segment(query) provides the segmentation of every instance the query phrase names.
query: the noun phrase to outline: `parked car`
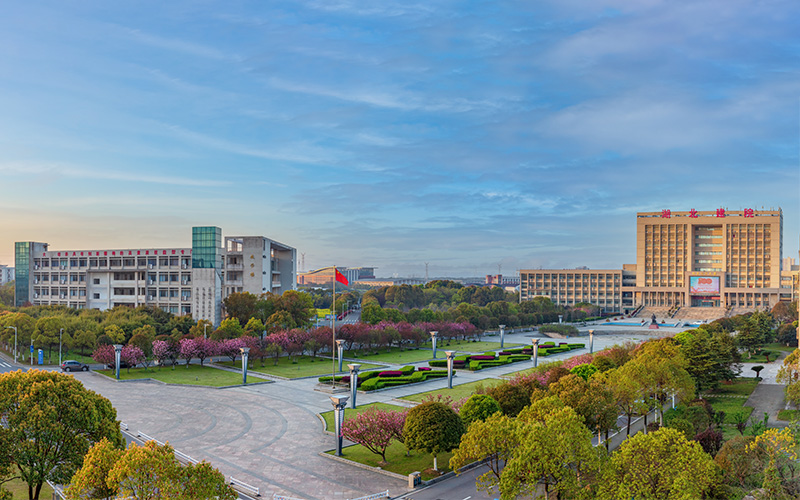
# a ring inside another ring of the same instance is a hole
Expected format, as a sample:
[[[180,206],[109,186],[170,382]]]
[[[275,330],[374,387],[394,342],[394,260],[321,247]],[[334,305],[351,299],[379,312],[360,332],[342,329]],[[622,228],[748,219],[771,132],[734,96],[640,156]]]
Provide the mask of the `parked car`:
[[[129,367],[128,364],[124,361],[120,360],[120,369],[125,369]],[[116,365],[113,363],[111,363],[107,365],[108,370],[109,369],[113,369],[112,370],[116,369]]]
[[[89,371],[89,365],[73,360],[65,360],[61,365],[62,372],[83,371]]]

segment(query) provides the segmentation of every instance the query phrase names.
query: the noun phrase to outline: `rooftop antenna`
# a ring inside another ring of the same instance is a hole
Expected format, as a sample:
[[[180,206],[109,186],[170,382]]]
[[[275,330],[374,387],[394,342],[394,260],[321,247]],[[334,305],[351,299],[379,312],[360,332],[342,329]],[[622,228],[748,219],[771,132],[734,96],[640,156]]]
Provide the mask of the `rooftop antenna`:
[[[305,253],[303,252],[301,252],[301,272],[305,272]]]
[[[502,274],[501,270],[502,268],[502,264],[500,263],[498,263],[498,275],[501,275]]]

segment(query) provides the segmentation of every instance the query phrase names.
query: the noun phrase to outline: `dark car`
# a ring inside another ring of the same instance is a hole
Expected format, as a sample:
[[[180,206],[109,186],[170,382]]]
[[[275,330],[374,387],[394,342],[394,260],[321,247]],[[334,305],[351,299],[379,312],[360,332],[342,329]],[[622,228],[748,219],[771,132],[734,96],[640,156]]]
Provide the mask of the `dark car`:
[[[89,365],[73,360],[66,360],[61,364],[61,368],[63,372],[82,371],[89,371]]]
[[[120,369],[124,369],[129,367],[127,363],[126,362],[121,360],[120,363]],[[113,363],[111,363],[107,365],[107,368],[110,369],[114,370],[116,369],[116,365]]]

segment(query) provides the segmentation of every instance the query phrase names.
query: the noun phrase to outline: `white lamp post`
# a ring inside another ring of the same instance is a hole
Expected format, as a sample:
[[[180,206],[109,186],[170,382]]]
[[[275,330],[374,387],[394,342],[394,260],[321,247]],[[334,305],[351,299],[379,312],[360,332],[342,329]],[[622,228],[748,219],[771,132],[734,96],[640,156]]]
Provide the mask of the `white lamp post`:
[[[343,358],[344,344],[344,340],[342,339],[337,339],[336,342],[337,347],[338,363],[338,371],[341,372],[343,371]]]
[[[207,332],[206,334],[208,325],[206,322],[204,325],[204,338],[207,338]]]
[[[248,347],[242,347],[240,349],[242,356],[242,366],[243,380],[243,384],[247,384],[247,371],[249,354],[250,348]]]
[[[447,374],[448,382],[448,388],[451,389],[453,388],[452,384],[454,364],[454,359],[455,351],[445,351],[447,361],[447,365],[448,375]]]
[[[534,367],[538,367],[538,347],[539,339],[532,339],[532,343],[533,355],[532,360],[533,358],[533,363]]]
[[[63,328],[60,328],[59,335],[59,366],[61,366],[62,362],[62,342]]]
[[[500,333],[500,335],[501,351],[504,347],[504,341],[505,325],[499,325]]]
[[[114,344],[115,358],[115,375],[117,380],[119,380],[120,374],[120,369],[121,351],[123,346],[119,344]]]
[[[594,330],[589,329],[589,347],[590,353],[593,353],[593,346],[594,334]]]
[[[437,337],[438,331],[431,331],[430,333],[432,341],[433,360],[434,359],[436,359],[437,349]]]
[[[361,364],[348,364],[350,371],[351,401],[350,405],[352,409],[356,409],[356,399],[358,383],[358,375]]]
[[[331,402],[334,408],[335,435],[336,437],[336,456],[342,456],[342,443],[343,439],[342,432],[342,426],[344,415],[344,410],[346,406],[348,397],[344,396],[345,397],[330,396]]]
[[[17,360],[17,327],[13,326],[6,326],[5,328],[9,329],[13,329],[15,334],[14,351],[14,361],[16,364]]]

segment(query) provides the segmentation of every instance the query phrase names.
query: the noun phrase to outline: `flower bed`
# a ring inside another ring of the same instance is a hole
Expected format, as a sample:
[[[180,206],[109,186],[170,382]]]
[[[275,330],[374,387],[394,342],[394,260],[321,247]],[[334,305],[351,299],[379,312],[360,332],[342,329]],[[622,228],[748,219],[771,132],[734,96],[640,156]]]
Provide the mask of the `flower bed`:
[[[481,355],[465,355],[459,356],[454,359],[454,368],[458,369],[460,368],[475,371],[490,367],[499,366],[511,363],[530,359],[530,355],[518,353],[512,353],[495,356],[488,353]],[[447,367],[447,360],[431,360],[428,364],[433,367]]]
[[[376,370],[360,373],[358,379],[358,387],[366,391],[384,387],[388,385],[400,385],[408,383],[413,383],[409,381],[412,377],[414,382],[425,380],[426,376],[444,376],[430,370],[430,368],[416,372],[414,366],[408,366],[404,366],[399,370],[376,371]],[[350,375],[335,376],[335,382],[344,384],[346,385],[350,383]],[[331,381],[331,376],[324,376],[317,379],[321,383],[327,383]],[[443,371],[445,377],[447,371]],[[387,382],[392,380],[392,384]]]
[[[378,374],[378,377],[399,377],[404,375],[405,374],[401,371],[397,370],[391,370],[387,371],[383,371]]]

